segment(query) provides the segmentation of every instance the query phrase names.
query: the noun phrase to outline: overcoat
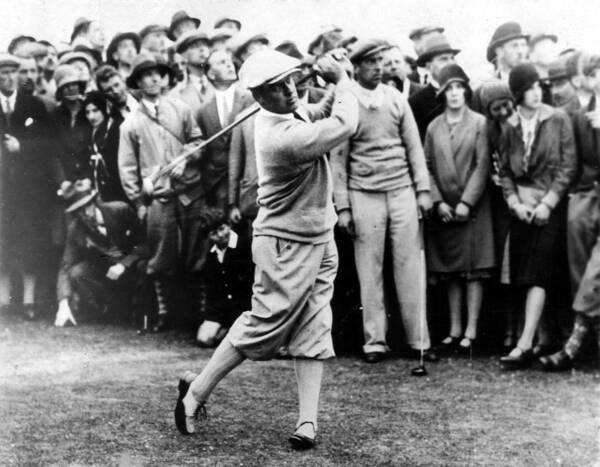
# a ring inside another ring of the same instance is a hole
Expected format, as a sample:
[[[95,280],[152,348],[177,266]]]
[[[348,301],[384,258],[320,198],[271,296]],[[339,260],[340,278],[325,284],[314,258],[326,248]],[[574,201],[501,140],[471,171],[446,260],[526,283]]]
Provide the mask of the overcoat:
[[[445,114],[436,117],[428,127],[425,142],[425,154],[430,168],[431,180],[431,192],[434,203],[444,202],[455,208],[460,201],[471,207],[470,219],[466,222],[458,222],[442,223],[438,216],[434,216],[428,227],[428,265],[430,272],[437,273],[471,272],[495,267],[494,238],[488,183],[490,159],[485,118],[465,107],[463,118],[451,133]]]

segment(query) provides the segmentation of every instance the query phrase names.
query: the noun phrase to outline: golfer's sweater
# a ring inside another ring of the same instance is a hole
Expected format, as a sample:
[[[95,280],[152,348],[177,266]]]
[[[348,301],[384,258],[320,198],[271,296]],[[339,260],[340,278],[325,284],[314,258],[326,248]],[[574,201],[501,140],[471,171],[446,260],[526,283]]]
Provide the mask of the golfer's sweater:
[[[429,175],[417,126],[411,110],[405,97],[396,89],[386,85],[380,85],[372,92],[357,85],[357,93],[359,104],[359,121],[357,130],[352,136],[349,142],[332,152],[332,164],[334,179],[335,199],[337,210],[350,208],[348,189],[375,192],[386,192],[399,188],[413,185],[417,191],[425,191],[430,189]]]
[[[275,114],[262,109],[257,116],[255,130],[255,142],[259,188],[258,193],[259,212],[253,226],[255,235],[268,235],[296,241],[317,244],[329,241],[333,236],[333,227],[337,219],[333,206],[331,174],[325,153],[349,138],[356,129],[358,117],[358,106],[350,81],[345,79],[336,87],[335,98],[330,116],[313,122],[300,120],[291,114]]]

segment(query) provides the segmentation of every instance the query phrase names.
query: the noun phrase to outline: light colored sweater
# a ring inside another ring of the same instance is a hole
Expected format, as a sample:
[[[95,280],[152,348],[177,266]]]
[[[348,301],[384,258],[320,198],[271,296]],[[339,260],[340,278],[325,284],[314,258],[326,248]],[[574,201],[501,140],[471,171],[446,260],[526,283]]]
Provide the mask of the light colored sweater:
[[[358,105],[350,82],[345,79],[336,88],[334,101],[330,116],[312,122],[299,120],[291,114],[275,114],[262,109],[257,115],[255,127],[255,144],[259,187],[258,192],[259,211],[253,226],[255,235],[269,235],[300,242],[316,244],[328,242],[333,236],[333,228],[337,219],[333,205],[331,175],[325,153],[349,138],[356,130],[358,118]]]

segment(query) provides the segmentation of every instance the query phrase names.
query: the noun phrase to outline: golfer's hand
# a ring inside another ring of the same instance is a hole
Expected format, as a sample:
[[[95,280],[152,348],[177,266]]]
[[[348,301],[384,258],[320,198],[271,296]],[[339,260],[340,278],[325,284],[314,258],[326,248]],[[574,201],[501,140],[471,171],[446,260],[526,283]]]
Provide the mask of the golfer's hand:
[[[124,265],[120,263],[117,263],[109,268],[106,274],[106,277],[111,280],[116,281],[122,276],[126,269]]]
[[[531,209],[525,205],[521,203],[517,203],[512,209],[515,216],[520,220],[528,224],[532,222],[532,214],[533,214]]]
[[[447,223],[453,220],[454,220],[454,212],[452,208],[448,204],[444,202],[440,202],[437,207],[437,212],[442,222]]]
[[[4,144],[7,151],[12,154],[16,153],[20,151],[20,145],[19,140],[18,140],[13,136],[5,133],[4,138]]]
[[[318,59],[316,63],[316,68],[319,73],[326,81],[337,84],[344,79],[348,79],[347,75],[342,64],[331,55],[327,54]]]
[[[469,205],[468,207],[465,203],[459,202],[455,209],[454,213],[455,215],[454,219],[457,221],[461,222],[465,222],[469,220],[470,210]]]
[[[169,173],[171,178],[173,178],[177,180],[181,179],[184,173],[186,166],[186,162],[187,161],[183,160],[172,167]]]
[[[76,321],[73,316],[67,299],[63,299],[59,302],[59,306],[56,315],[54,325],[58,327],[63,327],[70,321],[73,325],[77,325]]]
[[[229,219],[232,224],[236,224],[240,222],[242,218],[241,213],[238,207],[236,206],[231,206],[229,213]]]
[[[433,207],[433,203],[429,192],[424,191],[417,193],[417,205],[422,217],[426,219],[430,216]]]
[[[147,212],[148,210],[146,206],[142,205],[137,208],[137,217],[140,222],[140,223],[144,222],[147,216]]]
[[[350,209],[344,209],[338,213],[338,226],[340,230],[349,236],[353,239],[356,238],[356,233],[352,215]]]
[[[531,223],[538,226],[542,226],[548,223],[551,212],[550,208],[544,203],[540,203],[533,211],[531,217]]]

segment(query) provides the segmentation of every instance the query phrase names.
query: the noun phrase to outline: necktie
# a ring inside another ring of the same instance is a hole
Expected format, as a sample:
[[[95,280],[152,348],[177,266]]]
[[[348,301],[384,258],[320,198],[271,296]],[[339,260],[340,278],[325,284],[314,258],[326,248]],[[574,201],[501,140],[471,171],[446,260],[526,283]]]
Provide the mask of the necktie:
[[[221,100],[222,98],[222,105],[223,115],[221,121],[222,127],[224,127],[229,123],[231,114],[231,108],[229,104],[229,100],[228,100],[226,95],[222,95]]]
[[[11,108],[11,103],[9,98],[5,98],[6,110],[6,122],[8,127],[10,128],[11,126],[11,119],[13,111],[12,106]]]
[[[306,122],[305,118],[301,116],[298,112],[294,111],[293,114],[294,118],[304,122]]]
[[[428,78],[429,78],[428,74],[424,74],[423,77],[423,83],[421,84],[427,85],[429,80]]]

